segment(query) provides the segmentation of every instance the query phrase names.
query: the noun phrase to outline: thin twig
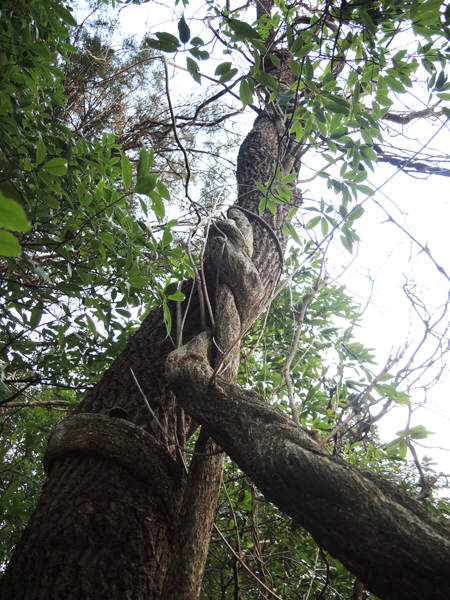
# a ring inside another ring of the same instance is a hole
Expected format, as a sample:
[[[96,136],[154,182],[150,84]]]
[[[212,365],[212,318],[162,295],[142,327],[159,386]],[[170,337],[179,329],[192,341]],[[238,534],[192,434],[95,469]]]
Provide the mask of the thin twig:
[[[421,491],[416,497],[417,500],[421,500],[427,498],[431,495],[433,485],[436,483],[438,479],[444,475],[442,471],[436,476],[433,479],[429,480],[426,477],[419,459],[414,447],[410,438],[406,438],[405,441],[407,446],[411,452],[416,466],[419,472],[421,480]]]
[[[388,218],[388,222],[391,222],[395,225],[412,240],[415,244],[421,248],[421,252],[423,252],[428,256],[435,266],[438,271],[450,282],[450,276],[446,272],[443,267],[439,265],[433,257],[427,245],[423,246],[412,234],[405,230],[403,226],[398,223],[390,214],[378,201],[374,200],[375,204],[376,204],[384,211]]]
[[[190,231],[187,243],[187,252],[189,260],[194,272],[194,276],[198,294],[199,295],[200,309],[201,325],[202,329],[206,329],[205,302],[203,292],[202,284],[200,276],[196,265],[192,255],[190,246],[193,235],[192,233],[196,231],[196,227]]]
[[[309,588],[307,592],[304,600],[309,600],[309,599],[312,589],[314,583],[317,565],[319,554],[319,548],[317,548],[317,550],[314,564],[313,571],[311,575],[311,578]]]
[[[169,109],[171,115],[174,135],[176,141],[179,147],[182,152],[184,157],[187,175],[185,185],[185,195],[188,199],[196,212],[198,217],[200,218],[200,216],[193,200],[190,195],[189,188],[189,184],[191,177],[191,172],[189,158],[187,152],[182,143],[178,135],[176,124],[176,118],[174,113],[170,95],[168,65],[166,57],[163,53],[162,56],[165,72],[166,93]]]
[[[183,321],[182,316],[182,302],[177,302],[176,305],[176,349],[181,348],[182,344],[183,337],[182,322]],[[183,281],[179,281],[177,285],[177,291],[181,293]]]

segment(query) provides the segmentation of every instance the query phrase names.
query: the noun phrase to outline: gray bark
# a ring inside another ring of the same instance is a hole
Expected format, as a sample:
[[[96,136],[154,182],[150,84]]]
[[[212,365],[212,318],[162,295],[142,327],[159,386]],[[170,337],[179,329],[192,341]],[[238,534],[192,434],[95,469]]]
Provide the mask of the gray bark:
[[[216,378],[214,386],[209,385],[212,372],[207,360],[211,339],[206,331],[184,347],[169,356],[166,365],[167,378],[174,391],[185,390],[182,401],[187,413],[208,428],[213,438],[254,482],[269,501],[296,520],[312,534],[318,544],[338,559],[363,582],[366,588],[386,600],[448,600],[450,593],[450,530],[447,524],[438,519],[398,487],[352,465],[328,455],[302,430],[277,409],[270,406],[258,395]]]

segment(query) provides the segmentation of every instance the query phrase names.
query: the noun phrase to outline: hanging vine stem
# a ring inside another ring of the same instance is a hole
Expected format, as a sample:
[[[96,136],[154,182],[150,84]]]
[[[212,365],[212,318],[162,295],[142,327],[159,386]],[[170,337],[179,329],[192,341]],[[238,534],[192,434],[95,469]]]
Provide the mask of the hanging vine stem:
[[[162,54],[162,58],[165,71],[165,75],[166,93],[169,109],[171,115],[173,131],[175,139],[179,147],[183,154],[184,158],[187,175],[185,183],[185,195],[194,209],[199,219],[201,218],[199,212],[193,199],[191,198],[189,190],[189,184],[191,177],[191,169],[188,154],[179,137],[176,125],[176,118],[174,113],[170,95],[168,65],[165,54]]]
[[[239,556],[232,547],[223,535],[215,523],[214,525],[214,529],[218,534],[231,553],[233,554],[234,558],[240,562],[240,563],[251,577],[266,591],[274,598],[277,600],[284,600],[274,592],[257,577]]]
[[[311,593],[315,578],[317,565],[319,554],[319,548],[317,548],[316,556],[315,559],[309,587],[309,588],[305,597],[304,600],[309,600],[310,595]]]
[[[215,333],[215,321],[214,317],[209,300],[205,276],[203,265],[204,261],[204,255],[208,239],[211,222],[213,222],[215,226],[225,238],[223,244],[222,253],[226,243],[227,237],[217,226],[212,220],[217,213],[216,210],[217,205],[219,202],[225,188],[225,183],[222,187],[221,191],[214,204],[212,212],[210,216],[207,220],[207,225],[206,230],[205,237],[201,254],[201,276],[204,293],[207,303],[213,330]],[[216,298],[218,286],[216,283]]]
[[[261,340],[264,333],[267,322],[270,309],[270,304],[268,308],[267,308],[263,323],[261,329],[261,330],[256,341],[254,345],[248,353],[243,355],[242,357],[243,359],[247,359],[251,356],[258,346]]]
[[[240,544],[240,538],[236,515],[229,495],[225,484],[223,480],[222,481],[222,487],[224,491],[227,498],[232,515],[234,525],[236,533],[236,540],[237,552],[238,556],[242,558],[242,556]]]
[[[201,221],[201,217],[193,199],[191,198],[189,190],[189,184],[191,177],[191,171],[189,159],[187,152],[180,140],[176,125],[176,118],[174,113],[170,95],[168,65],[165,54],[162,54],[162,58],[164,66],[165,72],[166,95],[171,116],[174,136],[179,147],[183,154],[187,173],[185,184],[185,195],[196,212],[199,222]],[[190,248],[190,243],[194,232],[191,230],[188,240],[187,249],[189,259],[194,271],[195,281],[197,285],[199,297],[202,330],[206,328],[205,303],[205,299],[203,293],[202,285],[198,270],[192,256]],[[206,298],[211,315],[212,313],[208,298]],[[194,231],[198,230],[196,227]],[[179,335],[177,331],[177,336]]]
[[[326,573],[326,580],[324,586],[319,595],[318,595],[316,600],[320,600],[322,599],[329,584],[330,578],[330,565],[325,553],[319,545],[319,548],[320,554],[326,565],[327,572]]]
[[[182,318],[182,303],[177,301],[176,306],[176,348],[179,349],[183,345],[182,342],[183,337],[182,332],[183,334],[182,323],[183,319]],[[179,281],[177,285],[177,291],[180,292],[182,291],[182,286],[183,282]],[[190,300],[189,298],[188,306],[186,310],[186,314],[188,309]]]
[[[202,330],[206,328],[205,301],[202,284],[198,269],[192,256],[191,249],[191,241],[193,236],[197,230],[197,227],[190,230],[187,245],[187,252],[189,260],[194,272],[194,277],[199,297],[200,305],[200,310],[201,324]]]
[[[258,521],[258,501],[256,497],[256,489],[253,483],[250,483],[251,496],[252,500],[251,505],[251,531],[254,548],[254,553],[258,567],[260,571],[260,577],[262,582],[266,584],[265,564],[263,560],[259,536]],[[261,595],[264,600],[267,600],[267,595],[261,590]]]
[[[184,329],[184,326],[195,286],[196,286],[198,280],[196,276],[198,276],[198,272],[197,268],[190,251],[190,243],[194,234],[195,234],[199,227],[200,227],[207,222],[209,223],[216,215],[217,217],[218,212],[214,212],[209,215],[202,221],[192,229],[191,233],[188,239],[187,250],[189,260],[194,271],[194,279],[185,313],[182,319],[180,327],[180,334],[179,334],[177,330],[177,336],[180,335]],[[203,296],[199,293],[200,303],[200,310],[202,315],[202,306],[203,308],[203,315],[205,314],[204,307],[204,302],[202,303]],[[207,301],[209,306],[210,314],[211,317],[212,312],[211,308],[209,304],[206,288],[205,287]],[[181,316],[181,305],[179,302],[180,314]],[[177,316],[178,314],[178,304],[177,306]],[[214,324],[214,320],[212,317],[212,321]]]

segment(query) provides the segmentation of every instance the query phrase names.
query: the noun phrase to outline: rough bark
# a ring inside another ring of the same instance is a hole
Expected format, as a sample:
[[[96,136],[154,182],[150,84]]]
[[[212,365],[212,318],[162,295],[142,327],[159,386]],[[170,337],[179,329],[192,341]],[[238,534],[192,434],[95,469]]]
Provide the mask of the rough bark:
[[[37,507],[16,550],[1,583],[1,598],[16,600],[41,600],[55,598],[78,598],[82,600],[125,598],[151,600],[159,598],[177,515],[181,504],[184,479],[180,461],[174,460],[174,451],[152,420],[131,374],[132,367],[156,414],[170,433],[173,425],[172,410],[173,396],[164,377],[164,360],[173,347],[166,335],[161,310],[150,314],[125,350],[78,409],[77,418],[84,416],[95,417],[108,421],[107,414],[114,407],[119,406],[127,412],[130,422],[112,418],[113,426],[126,428],[123,439],[107,434],[92,435],[92,421],[86,420],[86,431],[74,433],[69,425],[57,430],[54,448],[51,441],[46,465],[51,466],[54,451],[57,456]],[[142,431],[140,455],[117,458],[117,453],[126,451],[131,422]],[[199,332],[198,305],[194,302],[191,319],[186,330],[186,339]],[[173,481],[164,489],[158,476],[164,470]],[[135,461],[137,468],[132,470],[129,463]],[[83,415],[88,412],[101,414]]]
[[[142,428],[147,435],[141,438],[144,448],[135,464],[143,465],[147,475],[132,466],[133,458],[118,456],[122,451],[127,452],[119,434],[92,435],[92,421],[85,420],[86,431],[73,434],[69,426],[61,428],[50,445],[48,459],[50,474],[39,503],[2,581],[2,598],[20,600],[62,598],[81,598],[85,600],[107,598],[159,599],[186,482],[179,454],[161,433],[151,416],[133,379],[132,370],[162,425],[173,436],[175,425],[173,395],[164,374],[165,359],[174,348],[171,339],[167,337],[161,310],[149,315],[124,351],[76,411],[79,417],[85,413],[98,413],[103,420],[115,406],[129,418],[121,424],[129,433],[131,424]],[[285,247],[283,228],[290,207],[280,207],[275,216],[268,210],[262,215],[269,227],[239,211],[229,212],[233,218],[221,223],[228,239],[220,267],[220,287],[217,300],[214,291],[222,234],[212,235],[209,256],[208,278],[212,303],[218,303],[225,317],[217,322],[217,338],[226,352],[235,337],[256,313],[274,288],[281,269],[280,253]],[[279,158],[279,126],[266,116],[259,120],[244,142],[238,160],[239,205],[257,214],[260,197],[254,180],[265,183],[273,173],[275,163]],[[194,524],[199,512],[206,510],[207,497],[201,500],[202,481],[214,481],[215,492],[210,488],[206,519],[202,521],[204,545],[198,549],[197,582],[191,581],[193,589],[197,589],[217,502],[221,477],[221,459],[214,457],[207,466],[193,472],[188,488],[193,498],[197,488],[199,503],[197,510],[191,508],[187,499],[183,510],[188,519],[178,519],[177,538],[184,536],[199,536]],[[183,335],[188,342],[201,331],[198,297],[195,293]],[[229,357],[227,377],[236,377],[238,350]],[[186,282],[183,291],[189,296],[191,282]],[[157,476],[165,470],[172,482]],[[41,552],[44,547],[46,564],[42,567]],[[135,558],[138,545],[142,544],[140,558]],[[183,555],[193,560],[193,553]],[[241,286],[243,272],[246,285]],[[191,424],[187,418],[186,432]],[[93,563],[99,575],[94,574]]]
[[[174,540],[170,550],[169,562],[161,593],[161,600],[193,600],[199,596],[209,545],[211,530],[216,517],[225,456],[223,452],[210,457],[204,457],[194,456],[189,469],[189,474],[178,519],[178,524],[174,534]],[[200,453],[216,452],[218,447],[205,434],[200,437],[196,446],[196,451]]]
[[[211,338],[206,331],[181,349],[171,354],[167,361],[167,377],[174,392],[181,388],[189,391],[183,395],[183,405],[188,414],[207,427],[214,439],[255,483],[267,499],[306,528],[321,547],[337,558],[364,583],[365,587],[385,600],[445,600],[450,598],[450,528],[412,499],[400,488],[352,465],[328,455],[302,430],[277,409],[270,406],[256,393],[248,392],[218,379],[210,386],[212,371],[206,358],[210,350]]]
[[[52,475],[44,488],[39,508],[32,516],[30,523],[21,539],[2,583],[1,594],[2,600],[41,600],[45,599],[84,600],[88,599],[107,600],[118,598],[129,600],[146,600],[157,597],[166,569],[167,545],[173,525],[173,519],[156,505],[151,489],[121,465],[100,457],[82,455],[77,453],[56,460],[52,470]],[[175,507],[174,498],[167,497],[168,505]],[[152,514],[158,517],[150,521]]]

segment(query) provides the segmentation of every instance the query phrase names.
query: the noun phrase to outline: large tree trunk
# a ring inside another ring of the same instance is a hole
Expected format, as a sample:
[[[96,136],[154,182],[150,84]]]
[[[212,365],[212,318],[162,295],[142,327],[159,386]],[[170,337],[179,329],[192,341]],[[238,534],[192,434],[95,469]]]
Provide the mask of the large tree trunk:
[[[38,505],[16,550],[2,582],[2,598],[13,600],[48,600],[52,598],[107,599],[160,599],[171,546],[174,573],[192,579],[192,584],[178,598],[194,598],[198,593],[221,481],[222,457],[194,460],[192,482],[187,484],[180,455],[159,429],[149,412],[133,378],[132,370],[163,427],[173,438],[176,427],[174,398],[165,375],[165,360],[174,347],[167,335],[160,310],[149,315],[124,351],[81,405],[75,415],[62,422],[51,436],[46,462],[49,478]],[[231,220],[222,223],[222,229],[228,237],[220,268],[220,285],[217,299],[214,293],[217,263],[222,245],[222,235],[213,236],[210,249],[209,286],[212,303],[217,306],[217,337],[226,352],[256,314],[273,289],[280,273],[280,254],[286,246],[282,228],[291,207],[280,206],[275,217],[267,210],[263,215],[268,227],[247,212],[257,213],[261,196],[253,182],[265,183],[273,173],[274,163],[282,157],[279,151],[279,126],[266,116],[259,119],[243,144],[238,159],[239,204],[246,212],[234,210]],[[194,294],[183,335],[186,342],[201,332],[198,295]],[[177,521],[185,490],[200,502],[193,514],[190,501],[182,510],[183,518]],[[237,362],[233,351],[227,381],[235,380]],[[171,577],[165,587],[165,597],[170,599],[175,579]],[[199,514],[208,504],[207,519],[199,519]],[[189,432],[192,421],[187,417],[184,433]],[[188,296],[191,283],[187,281],[184,290]],[[204,545],[192,543],[201,537]],[[184,551],[182,566],[177,560]],[[211,355],[211,365],[219,359]],[[213,479],[214,492],[208,486]],[[189,561],[196,566],[189,570]]]
[[[450,596],[450,528],[400,488],[372,474],[325,453],[312,438],[277,409],[269,405],[256,393],[243,390],[217,378],[214,385],[210,385],[212,371],[207,360],[211,345],[211,335],[205,331],[187,345],[171,354],[167,362],[168,379],[174,391],[187,390],[180,398],[186,411],[206,427],[217,442],[255,483],[267,499],[306,528],[320,546],[337,558],[364,583],[365,587],[385,600],[448,600]]]

